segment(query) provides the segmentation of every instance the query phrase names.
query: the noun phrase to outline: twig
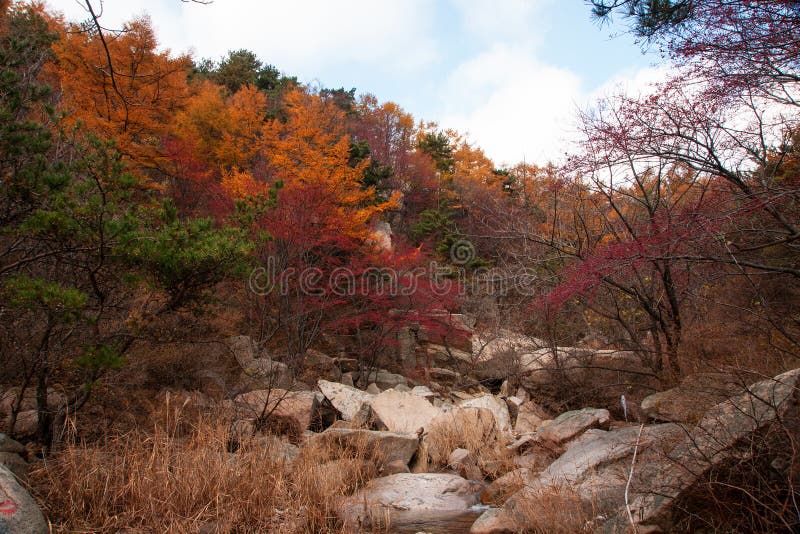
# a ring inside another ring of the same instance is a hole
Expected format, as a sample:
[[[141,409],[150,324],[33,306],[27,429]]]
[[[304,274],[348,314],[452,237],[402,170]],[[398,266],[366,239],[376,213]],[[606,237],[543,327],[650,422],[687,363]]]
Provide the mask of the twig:
[[[624,494],[625,505],[629,520],[634,533],[635,534],[638,532],[633,517],[629,501],[629,491],[633,476],[640,441],[644,426],[644,422],[640,426],[634,448],[632,460]]]

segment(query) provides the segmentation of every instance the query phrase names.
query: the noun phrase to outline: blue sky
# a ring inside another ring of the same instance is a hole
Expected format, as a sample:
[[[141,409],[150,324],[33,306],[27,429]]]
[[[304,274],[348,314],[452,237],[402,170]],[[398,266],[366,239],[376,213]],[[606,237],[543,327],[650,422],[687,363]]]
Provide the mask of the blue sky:
[[[371,92],[381,100],[393,100],[420,119],[437,121],[442,127],[456,128],[484,149],[499,164],[524,160],[537,163],[560,159],[574,137],[574,112],[613,88],[634,89],[660,76],[661,69],[651,67],[660,59],[654,54],[643,54],[629,36],[609,37],[621,27],[600,27],[590,19],[590,10],[582,0],[296,0],[291,2],[266,0],[215,0],[208,6],[174,0],[104,0],[103,24],[115,28],[135,15],[150,14],[162,47],[178,52],[191,51],[195,58],[220,58],[228,49],[249,48],[287,74],[299,76],[300,80],[329,87],[355,87],[359,93]],[[74,20],[84,20],[87,15],[79,0],[48,0],[47,4]]]

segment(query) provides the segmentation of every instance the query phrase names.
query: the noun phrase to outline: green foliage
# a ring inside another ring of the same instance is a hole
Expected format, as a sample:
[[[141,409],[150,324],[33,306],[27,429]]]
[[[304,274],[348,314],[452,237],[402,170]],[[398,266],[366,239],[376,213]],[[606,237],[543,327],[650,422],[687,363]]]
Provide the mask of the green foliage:
[[[52,145],[51,134],[42,122],[51,118],[53,114],[49,102],[51,92],[49,86],[40,79],[44,65],[52,56],[51,44],[56,40],[56,35],[50,31],[45,20],[30,6],[13,6],[5,15],[0,33],[0,185],[4,188],[0,197],[0,223],[8,224],[17,221],[40,203],[40,199],[47,189],[61,186],[64,181],[63,166],[48,163],[47,154]]]
[[[117,349],[109,345],[88,346],[85,351],[75,359],[75,364],[79,367],[97,372],[104,370],[117,369],[123,366],[124,359]]]
[[[320,98],[332,102],[347,115],[351,116],[356,114],[355,103],[355,94],[356,90],[354,87],[347,91],[343,87],[336,89],[323,88],[319,93]]]
[[[593,15],[600,20],[607,20],[615,11],[632,20],[635,34],[641,37],[650,39],[663,30],[683,24],[690,18],[695,4],[695,0],[590,0]]]
[[[375,203],[385,202],[388,197],[381,190],[386,188],[386,181],[394,175],[394,171],[391,165],[385,165],[381,164],[372,158],[364,173],[361,182],[364,188],[374,187],[377,191]],[[354,167],[370,156],[371,150],[366,141],[353,141],[350,147],[350,165]]]
[[[417,148],[432,158],[437,170],[442,173],[453,173],[455,166],[455,161],[453,155],[453,148],[447,135],[443,132],[439,131],[440,132],[426,133],[421,134],[417,142]]]
[[[200,299],[206,290],[242,269],[252,248],[252,243],[248,240],[245,232],[238,228],[227,226],[215,228],[211,219],[200,219],[180,220],[174,217],[175,211],[167,207],[161,211],[165,221],[162,226],[146,230],[124,243],[123,252],[132,265],[140,266],[159,288],[163,288],[171,297],[170,307],[176,307]]]
[[[231,95],[246,85],[252,85],[274,98],[280,96],[285,90],[298,84],[296,77],[284,77],[277,68],[272,65],[264,65],[253,52],[245,49],[230,51],[218,64],[210,59],[202,59],[195,67],[194,76],[210,79],[216,83],[225,87]]]
[[[32,278],[22,275],[14,275],[5,281],[2,287],[5,304],[12,307],[27,310],[45,311],[50,317],[57,317],[64,322],[73,323],[80,317],[81,312],[87,304],[87,295],[74,287],[65,287],[55,282],[38,278]]]

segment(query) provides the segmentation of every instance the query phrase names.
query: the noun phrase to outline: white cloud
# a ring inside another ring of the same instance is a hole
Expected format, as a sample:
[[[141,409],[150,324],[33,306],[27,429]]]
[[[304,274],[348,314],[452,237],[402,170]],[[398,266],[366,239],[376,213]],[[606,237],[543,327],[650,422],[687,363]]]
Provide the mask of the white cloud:
[[[105,0],[103,24],[116,27],[133,14],[150,13],[161,44],[179,53],[194,48],[196,56],[218,58],[231,49],[246,48],[254,51],[262,58],[290,72],[312,78],[332,63],[351,63],[395,69],[410,73],[436,60],[436,45],[430,26],[432,6],[423,0],[391,0],[376,2],[365,0],[296,0],[291,2],[256,0],[217,0],[207,5],[160,0],[145,0],[134,3],[124,0]],[[88,15],[75,0],[49,0],[49,5],[65,12],[67,18],[85,19]]]
[[[489,2],[485,0],[451,0],[452,4],[459,13],[463,29],[475,37],[493,42],[513,40],[521,40],[529,41],[536,38],[540,33],[531,30],[531,20],[538,11],[554,0],[497,0]]]
[[[524,160],[541,163],[554,159],[564,152],[565,142],[573,130],[573,117],[582,96],[580,78],[570,71],[541,63],[531,52],[500,45],[479,55],[460,65],[449,77],[444,95],[447,111],[441,121],[442,125],[464,131],[498,163],[513,163]]]

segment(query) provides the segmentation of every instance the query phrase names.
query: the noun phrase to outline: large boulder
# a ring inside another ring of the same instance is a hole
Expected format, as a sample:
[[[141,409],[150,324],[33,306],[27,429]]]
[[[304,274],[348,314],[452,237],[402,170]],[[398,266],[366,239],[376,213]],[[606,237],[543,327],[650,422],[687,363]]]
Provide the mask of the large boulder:
[[[15,454],[26,455],[27,453],[25,446],[7,436],[6,434],[0,433],[0,452],[15,453]]]
[[[0,464],[0,533],[7,534],[47,534],[49,530],[48,525],[41,511],[33,498],[17,481],[12,473]]]
[[[13,435],[20,438],[29,437],[36,434],[38,427],[38,411],[34,409],[18,412],[13,431]],[[4,427],[8,430],[10,423],[11,416],[9,415],[4,422]]]
[[[424,398],[409,392],[401,392],[390,389],[373,397],[369,401],[373,413],[386,427],[391,432],[416,433],[421,429],[427,429],[431,421],[441,414],[441,410],[435,407]]]
[[[225,340],[224,344],[233,355],[238,364],[245,370],[255,357],[255,346],[250,336],[240,335],[238,336],[233,336]]]
[[[640,436],[638,425],[611,431],[592,429],[571,444],[567,451],[537,475],[532,471],[525,469],[514,471],[497,480],[487,489],[486,502],[498,503],[506,499],[502,507],[483,516],[473,532],[505,532],[504,528],[518,527],[524,520],[520,513],[525,501],[537,499],[539,495],[556,494],[566,488],[588,507],[601,514],[613,513],[624,504],[624,492],[631,457],[636,449],[640,454],[652,447],[679,440],[685,432],[680,426],[673,424],[663,424],[643,428]],[[508,498],[509,492],[515,489],[519,490]]]
[[[245,374],[263,384],[276,388],[283,388],[287,389],[292,387],[294,379],[291,371],[287,365],[281,362],[275,361],[269,358],[264,357],[250,360],[243,369]]]
[[[381,390],[385,390],[394,388],[399,385],[407,385],[407,379],[402,375],[390,372],[386,370],[379,369],[366,373],[365,380],[366,383],[373,383]]]
[[[494,416],[498,429],[503,432],[511,431],[511,420],[507,404],[501,399],[492,395],[484,395],[482,396],[460,401],[459,404],[460,408],[481,408],[489,410]]]
[[[316,393],[309,391],[289,391],[281,389],[272,389],[270,390],[258,390],[238,395],[234,400],[236,404],[242,411],[245,418],[256,418],[263,415],[267,417],[275,415],[295,420],[301,430],[309,429],[314,421],[319,419],[319,401]]]
[[[472,525],[468,534],[515,534],[523,530],[515,519],[507,514],[503,508],[493,508],[484,512]]]
[[[520,468],[509,472],[491,482],[486,488],[481,496],[481,500],[484,504],[501,505],[510,497],[519,491],[533,478],[533,474],[529,468]]]
[[[671,532],[675,503],[715,468],[722,468],[731,462],[738,463],[745,462],[760,450],[791,447],[792,436],[800,436],[800,369],[795,369],[772,378],[758,382],[748,387],[746,392],[731,398],[711,408],[681,442],[660,462],[643,464],[643,472],[632,490],[631,511],[639,533]],[[627,513],[620,513],[616,520],[608,523],[608,531],[627,522]],[[768,432],[772,427],[777,427],[780,431]],[[784,444],[778,440],[788,440]]]
[[[519,434],[534,433],[552,419],[548,413],[539,405],[532,401],[526,401],[521,404],[518,409],[516,421],[514,427],[515,432]]]
[[[328,399],[333,406],[341,415],[345,421],[351,421],[358,412],[363,404],[369,402],[373,395],[353,387],[338,383],[322,380],[318,380],[318,386],[323,395]]]
[[[537,431],[536,435],[539,440],[549,442],[555,445],[562,445],[578,436],[590,428],[608,428],[610,421],[610,415],[608,410],[603,409],[586,408],[567,412],[560,415],[555,419],[542,427]]]
[[[0,416],[9,416],[15,403],[17,402],[20,389],[19,387],[11,387],[0,394]],[[20,403],[19,412],[32,411],[37,410],[36,388],[27,388]],[[52,410],[60,408],[66,401],[66,397],[62,392],[52,388],[47,389],[48,408]]]
[[[407,465],[419,448],[419,441],[417,435],[359,429],[335,428],[331,427],[322,433],[311,436],[306,442],[305,446],[321,446],[339,449],[362,450],[381,460],[381,465],[386,465],[397,460]]]
[[[744,384],[735,376],[724,373],[698,373],[687,377],[676,387],[649,395],[641,401],[640,406],[643,413],[650,419],[661,421],[695,424],[700,420],[707,410],[744,389]]]
[[[361,527],[381,527],[391,525],[393,529],[418,529],[423,530],[426,525],[447,523],[448,518],[457,518],[471,512],[471,507],[479,503],[478,496],[483,484],[467,480],[457,475],[443,474],[421,474],[401,473],[373,480],[352,496],[342,499],[337,512],[345,526],[354,531]]]
[[[494,379],[504,379],[511,376],[518,376],[530,367],[535,367],[536,363],[547,350],[543,341],[515,332],[501,329],[501,330],[483,332],[479,335],[473,336],[471,356],[467,362],[474,366],[473,372],[481,378]]]
[[[19,454],[8,452],[0,452],[0,465],[4,466],[16,476],[20,480],[26,483],[28,474],[29,466],[28,462],[23,459]]]
[[[637,447],[640,454],[651,447],[674,444],[685,435],[685,430],[677,424],[662,424],[643,427],[639,435],[639,426],[631,426],[609,431],[591,429],[570,445],[566,452],[556,460],[528,484],[528,488],[544,490],[568,485],[578,493],[585,501],[594,503],[605,510],[614,510],[624,503],[622,497],[629,467],[629,459]]]

